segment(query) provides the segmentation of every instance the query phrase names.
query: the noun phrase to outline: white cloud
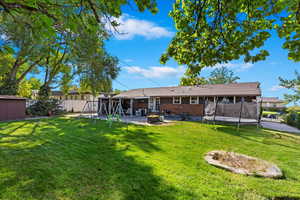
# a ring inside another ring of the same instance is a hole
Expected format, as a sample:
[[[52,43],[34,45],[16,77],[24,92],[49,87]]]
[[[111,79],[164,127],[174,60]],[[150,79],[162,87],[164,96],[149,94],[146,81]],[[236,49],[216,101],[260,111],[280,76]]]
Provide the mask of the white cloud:
[[[270,91],[277,91],[283,89],[284,87],[277,85],[273,86],[270,88]]]
[[[174,33],[170,31],[163,27],[159,26],[158,25],[154,23],[149,21],[136,19],[126,14],[125,14],[120,17],[115,19],[114,20],[120,24],[117,28],[118,32],[120,32],[115,34],[115,37],[120,40],[129,40],[135,37],[136,36],[142,36],[146,38],[147,39],[155,39],[165,37],[171,37]]]
[[[135,74],[140,75],[147,78],[160,78],[175,77],[179,77],[183,75],[185,71],[186,70],[184,66],[179,66],[176,68],[165,66],[152,66],[148,68],[142,68],[138,66],[131,66],[129,67],[125,67],[125,70],[127,70],[127,72],[131,74]]]
[[[213,67],[218,68],[223,66],[226,67],[231,68],[236,71],[241,72],[241,71],[245,71],[253,67],[254,65],[251,63],[225,63],[223,64],[218,64]]]
[[[129,62],[133,62],[133,59],[123,59],[125,60],[123,61],[128,63]]]

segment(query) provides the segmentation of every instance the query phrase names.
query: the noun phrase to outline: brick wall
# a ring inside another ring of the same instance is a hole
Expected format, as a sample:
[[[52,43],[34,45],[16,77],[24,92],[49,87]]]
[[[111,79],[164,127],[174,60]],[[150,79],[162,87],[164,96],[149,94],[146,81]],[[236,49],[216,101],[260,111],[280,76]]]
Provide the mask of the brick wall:
[[[133,108],[136,109],[141,109],[148,108],[148,99],[134,99],[133,102]]]
[[[172,114],[178,115],[184,113],[186,113],[193,116],[202,116],[203,114],[203,104],[162,104],[160,107],[161,112],[168,111]]]
[[[160,99],[160,103],[163,104],[172,104],[173,102],[173,98],[171,97],[161,97]]]

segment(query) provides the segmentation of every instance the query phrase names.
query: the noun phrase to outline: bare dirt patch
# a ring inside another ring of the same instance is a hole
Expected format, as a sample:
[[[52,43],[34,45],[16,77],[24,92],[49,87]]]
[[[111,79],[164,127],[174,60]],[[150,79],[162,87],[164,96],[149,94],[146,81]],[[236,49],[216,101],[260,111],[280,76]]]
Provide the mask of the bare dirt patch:
[[[253,157],[252,157],[245,155],[232,152],[220,151],[215,150],[217,151],[212,151],[207,153],[205,157],[205,160],[210,164],[230,171],[235,173],[247,175],[258,176],[270,178],[280,178],[283,176],[282,172],[276,165],[266,161]]]

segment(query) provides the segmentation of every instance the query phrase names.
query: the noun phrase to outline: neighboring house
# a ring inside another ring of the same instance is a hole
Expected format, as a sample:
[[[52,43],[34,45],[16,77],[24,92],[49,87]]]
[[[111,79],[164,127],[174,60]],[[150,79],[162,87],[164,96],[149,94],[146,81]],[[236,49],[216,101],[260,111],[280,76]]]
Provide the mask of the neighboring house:
[[[65,94],[61,91],[52,91],[51,93],[51,97],[49,97],[53,99],[64,100],[80,100],[93,101],[97,101],[97,100],[99,97],[99,95],[95,97],[90,93],[88,92],[80,93],[77,91],[69,91],[68,94]]]
[[[263,97],[261,98],[262,102],[262,108],[267,109],[284,109],[285,107],[285,103],[282,99],[281,101],[278,97]]]
[[[157,112],[162,112],[168,114],[180,115],[181,114],[188,114],[194,116],[204,116],[205,102],[220,102],[226,104],[236,104],[242,101],[245,102],[255,102],[261,95],[260,84],[257,82],[251,82],[249,83],[242,83],[222,84],[191,86],[162,87],[156,88],[145,88],[129,90],[121,93],[112,97],[113,104],[117,104],[121,102],[122,108],[126,114],[131,114]],[[107,98],[99,98],[100,105],[108,102]],[[253,108],[257,114],[259,108],[255,105]],[[107,111],[107,107],[113,107],[113,105],[109,105],[104,107]],[[236,106],[239,110],[241,106]]]

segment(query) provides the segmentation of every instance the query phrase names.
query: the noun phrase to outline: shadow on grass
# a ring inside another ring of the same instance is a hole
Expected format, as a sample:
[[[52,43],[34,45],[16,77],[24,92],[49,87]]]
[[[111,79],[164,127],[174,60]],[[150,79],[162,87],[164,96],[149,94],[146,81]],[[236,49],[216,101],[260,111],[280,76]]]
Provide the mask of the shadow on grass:
[[[94,123],[87,119],[76,119],[56,118],[30,123],[31,130],[24,136],[18,138],[19,146],[6,146],[0,150],[0,175],[2,176],[0,182],[0,199],[117,199],[131,200],[138,199],[159,199],[172,200],[183,194],[190,199],[196,199],[195,195],[188,191],[183,191],[176,188],[169,184],[159,176],[155,175],[151,166],[146,165],[143,159],[138,157],[134,157],[130,155],[130,151],[138,151],[146,154],[150,152],[160,151],[160,148],[155,145],[155,141],[158,136],[139,127],[131,125],[128,133],[126,125],[122,124],[117,124],[109,129],[104,122]],[[36,144],[25,148],[20,144],[24,143]]]

